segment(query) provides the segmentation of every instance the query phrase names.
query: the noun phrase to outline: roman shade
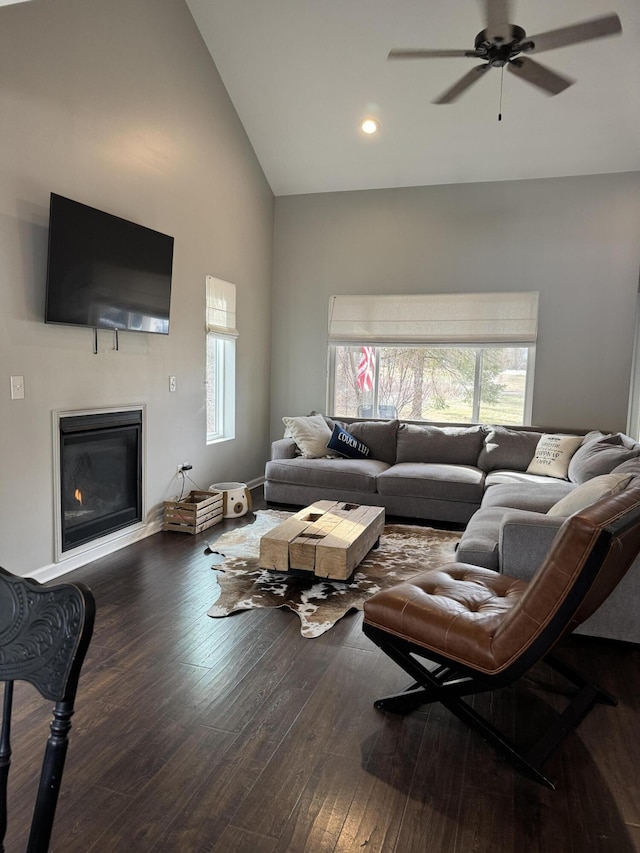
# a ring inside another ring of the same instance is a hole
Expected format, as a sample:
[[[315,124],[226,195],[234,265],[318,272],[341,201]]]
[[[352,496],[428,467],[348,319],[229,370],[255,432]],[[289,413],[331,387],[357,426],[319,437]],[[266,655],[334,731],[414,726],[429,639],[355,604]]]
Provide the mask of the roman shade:
[[[330,297],[328,338],[330,343],[351,344],[373,343],[458,344],[470,343],[491,344],[532,344],[537,338],[538,291],[525,292],[387,295],[339,295]]]
[[[238,332],[236,328],[236,288],[234,284],[209,275],[206,279],[206,331],[222,338],[234,339],[238,337]]]

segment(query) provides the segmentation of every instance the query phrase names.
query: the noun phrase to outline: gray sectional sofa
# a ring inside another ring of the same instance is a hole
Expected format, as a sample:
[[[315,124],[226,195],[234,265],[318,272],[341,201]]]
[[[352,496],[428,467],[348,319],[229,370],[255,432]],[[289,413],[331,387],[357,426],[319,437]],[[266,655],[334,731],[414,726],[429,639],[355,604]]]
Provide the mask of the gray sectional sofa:
[[[323,416],[327,436],[333,435],[333,447],[345,448],[335,442],[336,433],[346,429],[356,445],[368,451],[360,458],[345,458],[327,448],[323,433],[311,451],[298,434],[274,441],[270,460],[266,463],[264,492],[267,503],[302,506],[322,498],[383,506],[389,515],[465,526],[456,559],[527,579],[536,571],[565,517],[598,497],[626,487],[640,472],[640,445],[624,434],[527,428],[508,428],[492,425],[458,426],[428,425],[397,421],[334,421]],[[581,628],[582,633],[640,643],[640,558],[604,605]],[[553,441],[564,443],[563,452],[555,452]],[[321,428],[319,415],[313,414],[313,426]]]

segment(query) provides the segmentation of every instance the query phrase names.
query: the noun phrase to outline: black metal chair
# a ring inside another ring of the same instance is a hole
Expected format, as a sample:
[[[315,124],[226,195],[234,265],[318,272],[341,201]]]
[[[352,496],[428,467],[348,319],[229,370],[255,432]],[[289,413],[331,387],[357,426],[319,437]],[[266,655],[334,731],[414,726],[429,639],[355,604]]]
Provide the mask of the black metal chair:
[[[46,745],[27,848],[28,853],[44,853],[48,850],[68,744],[68,737],[80,670],[92,635],[95,612],[95,602],[92,592],[82,584],[43,585],[31,579],[14,576],[0,568],[0,679],[5,683],[2,722],[0,733],[0,851],[4,851],[4,842],[7,826],[7,788],[11,757],[11,723],[14,681],[26,681],[32,684],[44,698],[55,702],[48,740]]]
[[[554,785],[541,766],[560,741],[583,720],[596,703],[617,704],[615,699],[562,662],[552,652],[559,640],[591,615],[618,583],[640,551],[640,485],[634,485],[613,496],[605,498],[565,520],[537,574],[528,582],[464,563],[450,563],[372,596],[364,605],[364,633],[412,677],[413,683],[404,691],[374,702],[376,709],[405,713],[425,703],[439,702],[504,754],[520,771],[553,789]],[[578,688],[575,697],[532,746],[524,750],[501,733],[462,697],[511,685],[539,661],[544,661]]]

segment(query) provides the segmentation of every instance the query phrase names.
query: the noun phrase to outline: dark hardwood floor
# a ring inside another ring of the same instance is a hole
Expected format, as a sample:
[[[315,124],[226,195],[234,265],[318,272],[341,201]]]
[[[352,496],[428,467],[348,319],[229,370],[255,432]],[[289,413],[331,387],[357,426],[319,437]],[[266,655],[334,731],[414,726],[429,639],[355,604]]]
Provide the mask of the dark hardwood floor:
[[[577,637],[564,644],[563,655],[620,699],[617,707],[598,706],[545,765],[558,781],[557,791],[548,790],[522,777],[442,707],[430,707],[403,718],[380,714],[371,707],[374,699],[405,686],[406,677],[361,634],[361,614],[350,614],[319,639],[302,639],[297,616],[286,610],[251,611],[215,621],[205,614],[215,596],[216,576],[204,546],[228,525],[251,522],[250,517],[218,526],[198,536],[162,532],[64,577],[89,584],[97,598],[96,628],[81,680],[52,845],[59,853],[125,851],[215,851],[219,853],[342,853],[367,850],[371,853],[591,853],[629,853],[640,850],[640,647]],[[16,698],[7,852],[23,850],[50,709],[28,685],[20,685]],[[521,686],[473,701],[519,738],[561,701],[550,685],[559,686],[554,675],[542,667],[533,672],[530,692]]]

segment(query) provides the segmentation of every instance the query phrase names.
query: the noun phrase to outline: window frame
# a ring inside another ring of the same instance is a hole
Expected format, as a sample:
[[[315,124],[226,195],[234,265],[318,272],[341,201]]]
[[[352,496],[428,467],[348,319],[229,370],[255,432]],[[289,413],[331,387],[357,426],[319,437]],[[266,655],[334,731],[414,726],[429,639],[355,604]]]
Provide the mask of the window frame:
[[[437,349],[473,349],[475,353],[475,373],[471,423],[479,423],[481,402],[482,352],[487,349],[527,349],[527,362],[522,426],[531,424],[535,367],[535,352],[538,330],[539,290],[456,293],[371,294],[333,295],[329,297],[326,403],[326,410],[336,416],[343,414],[333,411],[336,392],[336,347],[375,348],[375,372],[372,404],[374,413],[379,411],[378,400],[380,349],[385,347]]]
[[[474,381],[474,394],[472,406],[472,419],[467,422],[471,424],[480,423],[479,414],[481,403],[480,397],[481,359],[477,355],[484,349],[527,349],[527,365],[522,424],[512,424],[520,426],[532,425],[533,392],[534,382],[536,345],[530,342],[504,344],[474,343],[407,344],[401,341],[396,344],[389,342],[375,343],[368,340],[361,343],[352,341],[342,344],[330,342],[328,347],[327,366],[327,387],[326,410],[331,417],[356,417],[342,412],[334,412],[334,406],[336,386],[335,382],[336,350],[339,345],[351,347],[366,346],[375,347],[375,366],[373,396],[373,412],[378,412],[379,348],[396,346],[403,347],[422,347],[426,349],[472,349],[476,351],[476,365]],[[372,419],[379,417],[375,414]],[[368,418],[359,415],[357,417]]]
[[[206,279],[205,366],[205,432],[207,445],[235,438],[236,344],[238,333],[235,327],[236,317],[236,288],[234,284],[208,275]],[[214,405],[213,421],[215,430],[209,431],[211,399],[209,390],[214,387],[213,399]],[[215,364],[212,376],[210,371],[209,347],[212,342],[215,347]]]

